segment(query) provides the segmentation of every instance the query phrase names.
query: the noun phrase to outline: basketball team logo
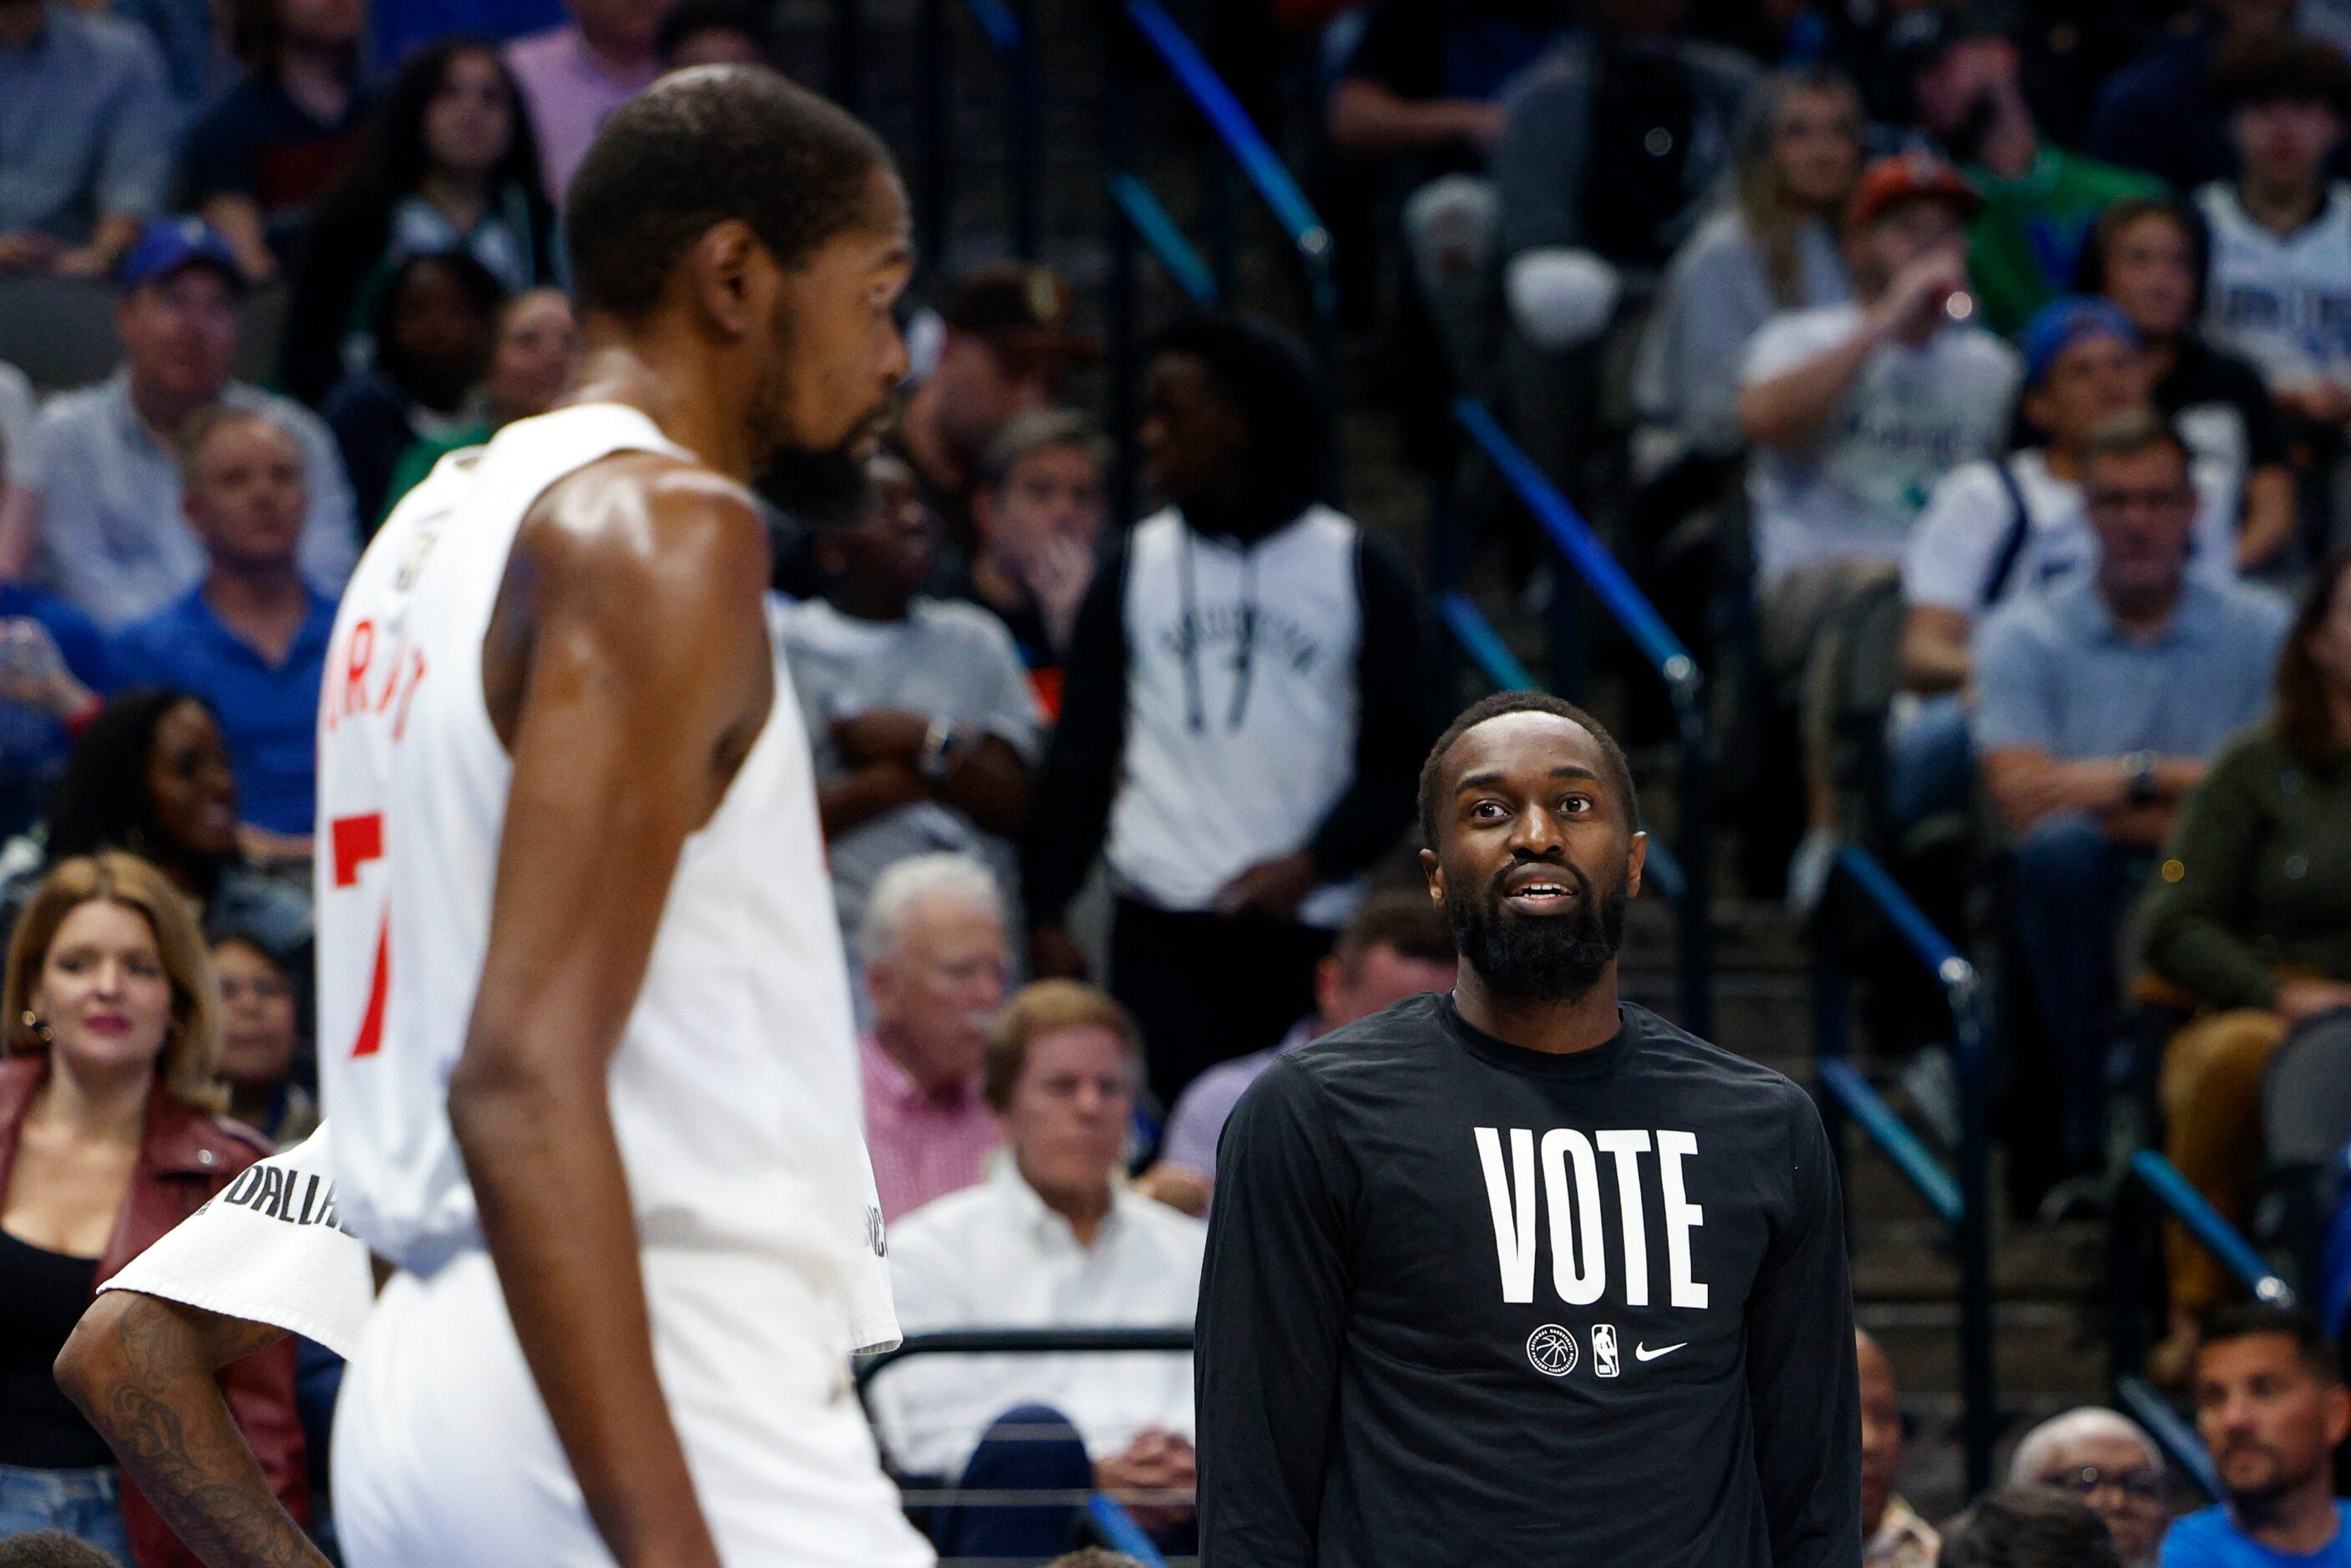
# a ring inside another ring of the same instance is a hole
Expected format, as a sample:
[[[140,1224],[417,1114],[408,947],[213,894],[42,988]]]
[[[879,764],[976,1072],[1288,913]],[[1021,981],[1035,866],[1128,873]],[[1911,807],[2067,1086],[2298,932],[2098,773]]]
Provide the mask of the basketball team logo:
[[[1594,1373],[1600,1378],[1611,1378],[1618,1376],[1621,1369],[1616,1332],[1611,1324],[1595,1324],[1590,1329]]]
[[[1545,1324],[1534,1330],[1527,1343],[1527,1355],[1531,1364],[1537,1371],[1552,1377],[1566,1376],[1577,1364],[1579,1354],[1577,1342],[1569,1331],[1558,1324]]]

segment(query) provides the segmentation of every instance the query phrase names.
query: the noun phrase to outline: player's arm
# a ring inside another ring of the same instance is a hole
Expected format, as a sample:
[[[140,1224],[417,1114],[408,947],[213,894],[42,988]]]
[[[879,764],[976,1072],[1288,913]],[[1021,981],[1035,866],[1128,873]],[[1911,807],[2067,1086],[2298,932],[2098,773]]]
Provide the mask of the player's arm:
[[[211,1568],[329,1568],[328,1561],[283,1507],[235,1421],[216,1376],[222,1368],[265,1350],[286,1336],[283,1328],[221,1314],[130,1289],[102,1293],[81,1319],[56,1362],[57,1381],[114,1451],[125,1472],[183,1542]]]
[[[1757,1469],[1762,1490],[1774,1568],[1849,1568],[1860,1560],[1859,1400],[1852,1307],[1838,1174],[1818,1113],[1802,1092],[1790,1086],[1788,1163],[1792,1168],[1792,1203],[1776,1228],[1746,1310],[1746,1362]]]
[[[449,1083],[449,1111],[518,1341],[601,1535],[624,1568],[716,1568],[717,1556],[657,1378],[632,1210],[607,1096],[606,1073],[640,988],[684,838],[705,820],[778,696],[759,594],[768,571],[759,520],[740,494],[691,472],[635,459],[641,487],[620,464],[601,464],[556,492],[528,532],[490,631],[486,684],[514,763],[485,967],[463,1056]]]
[[[1353,1182],[1313,1083],[1292,1064],[1277,1061],[1244,1096],[1227,1126],[1217,1154],[1217,1182],[1199,1295],[1195,1360],[1201,1568],[1309,1568],[1317,1562],[1320,1507],[1343,1343],[1348,1273],[1345,1237]]]

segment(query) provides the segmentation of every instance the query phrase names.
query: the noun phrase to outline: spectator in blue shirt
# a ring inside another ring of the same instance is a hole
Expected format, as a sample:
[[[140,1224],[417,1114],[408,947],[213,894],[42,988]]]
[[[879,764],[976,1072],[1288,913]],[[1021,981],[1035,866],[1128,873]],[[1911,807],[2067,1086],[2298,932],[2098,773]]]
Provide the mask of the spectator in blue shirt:
[[[2102,1150],[2105,1045],[2116,987],[2119,913],[2185,794],[2202,778],[2212,753],[2263,710],[2289,612],[2265,590],[2188,571],[2198,506],[2188,450],[2168,421],[2141,410],[2116,416],[2091,435],[2081,460],[2085,506],[2100,558],[2085,579],[2006,603],[1983,621],[1974,641],[1975,705],[1970,724],[1987,792],[2014,836],[2016,919],[2048,1054],[2057,1072],[2060,1174],[2095,1169]]]
[[[289,259],[304,219],[346,170],[359,145],[371,99],[361,75],[361,45],[366,21],[365,0],[239,0],[233,11],[233,39],[246,70],[241,79],[193,123],[183,155],[183,201],[222,231],[250,282],[267,283]]]
[[[110,271],[137,238],[141,224],[162,208],[169,177],[176,113],[155,44],[144,30],[104,13],[58,0],[0,0],[0,272],[53,272],[96,278]]]
[[[0,837],[22,832],[37,819],[61,774],[72,735],[94,718],[111,685],[111,659],[106,639],[88,619],[54,595],[22,582],[0,582]]]
[[[216,405],[265,411],[298,440],[308,503],[298,557],[305,576],[322,592],[338,592],[357,559],[358,537],[351,493],[331,435],[319,418],[287,400],[230,379],[237,347],[239,273],[225,241],[198,219],[183,216],[156,222],[123,264],[115,322],[126,351],[125,368],[103,382],[51,399],[40,423],[41,532],[58,590],[99,625],[111,630],[161,610],[202,580],[208,562],[183,520],[177,448],[193,417]]]
[[[2193,1387],[2198,1429],[2211,1456],[2227,1501],[2176,1521],[2162,1548],[2160,1568],[2351,1568],[2351,1506],[2334,1496],[2334,1451],[2351,1433],[2351,1391],[2343,1384],[2335,1346],[2314,1322],[2298,1311],[2262,1303],[2234,1308],[2212,1317],[2201,1334]]]
[[[284,843],[266,846],[290,855],[305,852],[313,820],[315,779],[313,729],[334,607],[304,581],[296,560],[305,505],[301,450],[293,436],[265,413],[225,407],[199,415],[183,440],[184,512],[211,564],[204,582],[176,603],[123,632],[120,655],[126,676],[141,684],[174,685],[204,698],[219,716],[248,826]]]
[[[21,832],[37,819],[64,765],[70,732],[93,718],[110,682],[109,651],[103,636],[85,617],[50,592],[16,580],[0,580],[0,838]],[[0,499],[16,492],[17,454],[0,430]]]

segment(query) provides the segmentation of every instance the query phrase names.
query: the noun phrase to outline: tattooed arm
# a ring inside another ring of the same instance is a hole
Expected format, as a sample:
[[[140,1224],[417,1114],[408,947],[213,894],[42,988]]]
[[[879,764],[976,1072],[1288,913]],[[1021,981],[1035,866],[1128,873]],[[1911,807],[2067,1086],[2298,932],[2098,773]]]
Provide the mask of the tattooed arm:
[[[56,1363],[57,1381],[113,1449],[126,1473],[176,1533],[211,1568],[329,1568],[329,1562],[281,1505],[234,1420],[216,1377],[220,1368],[264,1350],[285,1336],[285,1331],[128,1290],[103,1293],[80,1321]]]

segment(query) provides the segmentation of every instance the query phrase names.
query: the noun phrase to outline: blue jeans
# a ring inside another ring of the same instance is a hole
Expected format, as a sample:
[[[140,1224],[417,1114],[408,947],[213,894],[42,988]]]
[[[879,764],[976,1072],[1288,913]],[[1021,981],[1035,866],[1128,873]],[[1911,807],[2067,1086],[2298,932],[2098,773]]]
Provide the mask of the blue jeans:
[[[46,1531],[60,1532],[108,1552],[125,1565],[131,1562],[131,1548],[121,1508],[117,1471],[112,1468],[47,1469],[0,1465],[0,1539]]]
[[[2059,1096],[2063,1151],[2068,1164],[2080,1170],[2095,1166],[2103,1146],[2105,1068],[2118,981],[2118,929],[2134,857],[2113,844],[2098,822],[2086,812],[2068,811],[2045,815],[2017,837],[2014,848],[2018,928],[2045,1045],[2053,1054]]]
[[[1081,1438],[1065,1417],[1049,1406],[1019,1406],[996,1419],[975,1450],[960,1481],[960,1489],[971,1491],[1087,1494],[1093,1487],[1092,1466]],[[932,1536],[943,1557],[1041,1560],[1061,1555],[1072,1542],[1083,1503],[1071,1501],[991,1504],[984,1499],[943,1508],[931,1524]]]
[[[1886,788],[1887,812],[1896,831],[1907,831],[1933,815],[1967,812],[1975,765],[1966,709],[1954,693],[1927,699],[1910,722],[1890,736],[1887,750]]]

